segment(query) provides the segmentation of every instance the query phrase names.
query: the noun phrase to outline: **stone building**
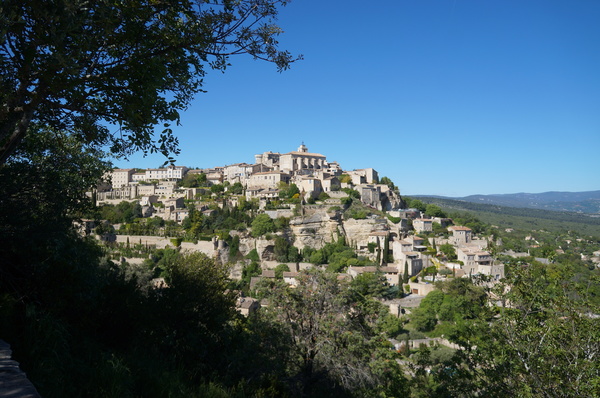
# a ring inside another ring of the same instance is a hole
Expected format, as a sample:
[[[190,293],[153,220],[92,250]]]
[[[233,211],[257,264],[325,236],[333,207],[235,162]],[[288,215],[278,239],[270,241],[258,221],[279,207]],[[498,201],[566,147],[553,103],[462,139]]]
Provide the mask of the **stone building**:
[[[371,168],[364,169],[359,169],[351,171],[344,172],[349,175],[352,179],[352,183],[355,185],[368,184],[377,184],[379,180],[377,171]]]
[[[279,162],[279,170],[292,174],[309,174],[314,171],[326,169],[327,167],[326,157],[323,155],[315,153],[309,153],[306,146],[303,144],[295,151],[280,155]]]
[[[231,183],[239,182],[246,186],[248,180],[252,174],[258,172],[260,168],[259,165],[252,165],[245,163],[238,163],[223,167],[223,177],[224,181],[228,181]]]
[[[248,187],[251,189],[261,188],[268,189],[274,189],[278,188],[280,182],[290,183],[290,174],[279,171],[271,171],[269,172],[261,172],[252,174],[248,180]]]
[[[269,151],[264,153],[255,155],[255,163],[260,166],[259,172],[270,171],[278,167],[280,160],[280,154]]]
[[[147,181],[177,181],[182,179],[188,171],[188,168],[184,166],[177,166],[171,165],[165,168],[147,169],[144,171],[138,172],[133,174],[130,181],[134,182]]]
[[[132,180],[132,176],[135,172],[135,169],[114,169],[110,174],[111,182],[113,189],[123,187],[128,185]]]
[[[446,229],[452,232],[452,237],[450,237],[450,242],[453,244],[458,246],[464,244],[469,244],[472,239],[472,231],[470,228],[462,226],[451,226]]]
[[[465,247],[459,247],[457,250],[457,256],[458,260],[463,262],[462,270],[464,271],[465,275],[473,275],[478,274],[489,275],[493,277],[493,279],[498,280],[504,277],[504,264],[495,264],[491,255],[488,251]]]
[[[430,232],[433,230],[432,225],[432,220],[430,219],[419,218],[413,220],[413,227],[417,233]]]

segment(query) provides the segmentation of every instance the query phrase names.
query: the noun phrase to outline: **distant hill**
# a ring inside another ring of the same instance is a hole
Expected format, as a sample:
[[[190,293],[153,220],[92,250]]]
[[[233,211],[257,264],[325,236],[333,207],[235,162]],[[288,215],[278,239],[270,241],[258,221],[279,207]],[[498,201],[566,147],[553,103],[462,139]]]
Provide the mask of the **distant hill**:
[[[600,189],[599,191],[577,192],[562,192],[528,193],[502,194],[480,195],[472,195],[464,197],[436,197],[454,200],[465,201],[474,203],[496,205],[520,208],[528,208],[559,211],[573,212],[591,214],[600,214]],[[415,197],[420,197],[420,195],[416,195]]]
[[[524,230],[538,230],[543,229],[549,231],[563,232],[571,230],[587,235],[592,235],[600,237],[600,213],[579,213],[571,211],[562,211],[521,207],[515,207],[489,203],[475,202],[459,199],[451,199],[442,197],[420,196],[409,196],[413,198],[419,198],[422,202],[436,204],[452,217],[453,212],[466,212],[472,214],[483,222],[505,228],[516,228]]]

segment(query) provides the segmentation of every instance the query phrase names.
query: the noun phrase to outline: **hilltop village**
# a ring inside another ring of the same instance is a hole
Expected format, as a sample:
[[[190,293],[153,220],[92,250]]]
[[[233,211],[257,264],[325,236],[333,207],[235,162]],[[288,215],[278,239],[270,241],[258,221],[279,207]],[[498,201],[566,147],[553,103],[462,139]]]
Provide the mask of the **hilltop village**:
[[[229,231],[229,237],[215,234],[209,239],[174,239],[161,229],[157,236],[132,236],[131,232],[121,230],[113,239],[122,244],[131,241],[160,248],[175,244],[184,250],[202,252],[222,262],[233,262],[231,278],[241,278],[252,251],[258,255],[261,274],[253,278],[252,285],[262,278],[274,278],[276,267],[285,265],[283,277],[290,285],[296,283],[295,277],[300,270],[323,264],[321,259],[306,261],[308,256],[282,256],[276,245],[285,245],[288,252],[300,253],[322,249],[326,245],[341,239],[357,254],[337,268],[343,277],[352,278],[363,273],[382,273],[390,286],[401,286],[404,292],[423,296],[434,289],[434,281],[449,275],[454,277],[484,275],[492,282],[504,277],[504,266],[496,262],[488,250],[488,240],[476,236],[470,228],[453,224],[452,219],[429,216],[417,209],[407,207],[397,188],[386,176],[380,179],[375,169],[344,170],[337,162],[327,160],[323,154],[311,153],[303,143],[297,150],[284,154],[269,152],[255,155],[254,164],[240,163],[207,169],[193,169],[174,165],[156,169],[114,169],[108,179],[111,183],[100,187],[95,194],[98,205],[134,201],[145,219],[161,219],[172,225],[189,225],[192,217],[209,217],[225,207],[246,208],[255,215],[263,214],[274,222],[282,220],[286,227],[257,234],[256,223]],[[235,254],[231,253],[232,237],[235,237]]]

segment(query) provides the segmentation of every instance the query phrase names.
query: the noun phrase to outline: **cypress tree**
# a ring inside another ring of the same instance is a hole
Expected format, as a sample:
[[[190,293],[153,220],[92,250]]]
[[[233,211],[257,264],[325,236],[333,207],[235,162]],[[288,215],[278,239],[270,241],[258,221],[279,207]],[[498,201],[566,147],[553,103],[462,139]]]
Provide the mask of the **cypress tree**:
[[[386,236],[384,243],[384,247],[383,262],[387,264],[389,261],[389,238],[388,240]]]
[[[406,260],[405,259],[404,271],[403,278],[403,282],[404,284],[408,283],[409,278],[408,273],[408,264]]]

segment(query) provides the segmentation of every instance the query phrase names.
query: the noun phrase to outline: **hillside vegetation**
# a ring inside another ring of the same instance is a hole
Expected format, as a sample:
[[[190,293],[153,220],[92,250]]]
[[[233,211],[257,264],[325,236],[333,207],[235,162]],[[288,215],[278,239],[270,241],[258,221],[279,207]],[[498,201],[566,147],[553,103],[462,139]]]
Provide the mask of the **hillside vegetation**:
[[[519,208],[486,204],[481,204],[435,197],[418,197],[425,203],[438,205],[449,212],[456,211],[462,211],[467,212],[484,222],[503,228],[511,228],[529,230],[545,230],[553,232],[575,231],[583,235],[600,236],[600,217],[585,214],[526,208]]]
[[[453,197],[435,196],[440,198],[454,200],[483,204],[487,204],[523,208],[529,208],[547,210],[573,212],[591,214],[600,214],[600,191],[570,192],[550,191],[552,192],[536,193],[493,194],[483,195],[479,194],[462,197]]]

